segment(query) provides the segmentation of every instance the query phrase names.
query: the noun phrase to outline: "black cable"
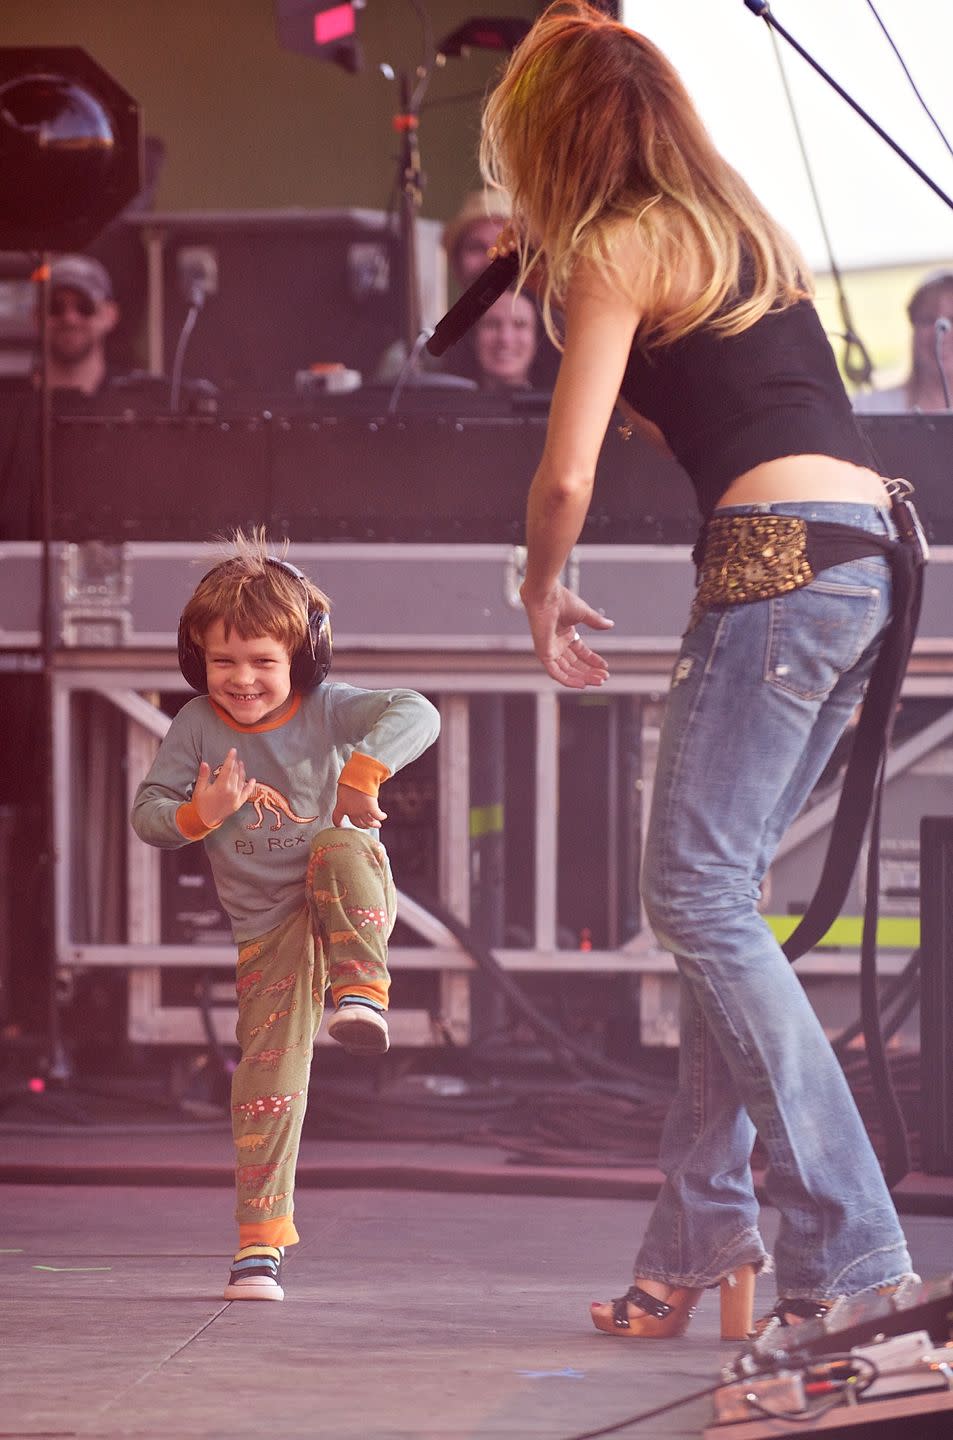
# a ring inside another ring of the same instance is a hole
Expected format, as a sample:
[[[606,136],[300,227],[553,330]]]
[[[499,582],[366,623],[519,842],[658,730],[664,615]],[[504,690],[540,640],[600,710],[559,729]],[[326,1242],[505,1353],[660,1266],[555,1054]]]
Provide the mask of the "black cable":
[[[176,345],[170,379],[170,410],[172,414],[179,414],[185,355],[190,338],[197,322],[200,306],[192,303],[185,318]]]
[[[564,1440],[596,1440],[600,1437],[614,1434],[630,1426],[670,1413],[678,1408],[715,1393],[726,1386],[724,1381],[718,1383],[647,1411],[641,1412],[596,1430],[592,1430],[564,1438]]]
[[[911,955],[902,971],[891,979],[890,983],[885,987],[881,1000],[880,1013],[885,1026],[885,1037],[890,1039],[909,1012],[919,995],[919,978],[920,952],[918,948]],[[863,1022],[859,1019],[846,1027],[831,1043],[839,1059],[843,1060],[851,1043],[862,1034]],[[887,1022],[887,1013],[896,1003],[902,1012],[898,1021],[896,1014]]]
[[[564,1438],[564,1440],[596,1440],[624,1429],[671,1412],[676,1409],[736,1384],[738,1380],[722,1381],[663,1405],[631,1416],[603,1427]],[[845,1397],[842,1392],[836,1397],[836,1401],[801,1413],[771,1411],[750,1400],[752,1411],[785,1422],[802,1424],[809,1423],[844,1402]],[[849,1359],[852,1365],[866,1365],[871,1372],[862,1385],[856,1386],[855,1393],[859,1394],[868,1388],[878,1376],[879,1372],[875,1364],[865,1357],[830,1357]],[[777,1366],[772,1364],[755,1371],[745,1378],[746,1384],[762,1376],[774,1374]]]
[[[418,83],[411,96],[411,112],[417,114],[427,88],[436,60],[436,46],[432,21],[428,8],[419,0],[408,0],[417,16],[421,29],[422,59],[417,71]]]
[[[876,20],[901,66],[906,77],[919,103],[935,128],[948,151],[953,155],[953,146],[918,88],[909,69],[906,64],[898,47],[872,0],[867,0],[868,7]]]
[[[633,1096],[643,1099],[658,1099],[661,1087],[654,1079],[648,1079],[636,1070],[612,1061],[567,1034],[540,1011],[501,965],[488,946],[484,944],[446,907],[429,897],[415,895],[408,891],[410,896],[450,931],[464,951],[493,982],[533,1029],[561,1068],[578,1081],[599,1077],[629,1083]]]
[[[807,1407],[801,1411],[776,1410],[764,1405],[750,1395],[745,1397],[753,1415],[758,1415],[775,1422],[802,1427],[806,1424],[814,1425],[833,1410],[844,1408],[848,1403],[848,1395],[861,1396],[880,1375],[877,1367],[869,1358],[848,1354],[834,1354],[824,1359],[828,1364],[837,1361],[847,1364],[855,1373],[858,1367],[866,1367],[868,1373],[862,1377],[852,1375],[839,1382],[843,1387],[823,1403]]]
[[[865,1041],[865,1055],[876,1096],[884,1146],[884,1173],[888,1188],[893,1189],[910,1170],[910,1152],[906,1121],[893,1084],[881,1023],[876,962],[877,896],[884,777],[886,760],[884,754],[881,758],[870,825],[866,872],[867,900],[864,907],[860,970],[860,999]],[[889,744],[889,730],[884,742]]]

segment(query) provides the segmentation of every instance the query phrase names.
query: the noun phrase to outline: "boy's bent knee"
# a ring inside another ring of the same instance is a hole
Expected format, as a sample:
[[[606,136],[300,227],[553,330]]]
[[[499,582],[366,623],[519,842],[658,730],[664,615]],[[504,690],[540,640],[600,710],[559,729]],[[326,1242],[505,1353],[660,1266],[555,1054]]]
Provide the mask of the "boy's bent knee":
[[[331,827],[319,832],[313,839],[310,850],[309,863],[309,874],[318,869],[334,871],[348,866],[357,858],[363,859],[376,842],[358,829]]]
[[[349,885],[359,875],[364,878],[376,875],[385,884],[389,875],[389,868],[386,853],[375,832],[373,836],[356,829],[332,827],[317,833],[312,842],[307,873],[308,890],[325,889],[330,881]]]
[[[335,853],[362,852],[369,846],[379,843],[376,832],[372,835],[356,828],[331,826],[320,831],[313,837],[310,850],[312,858],[316,856],[331,858]]]

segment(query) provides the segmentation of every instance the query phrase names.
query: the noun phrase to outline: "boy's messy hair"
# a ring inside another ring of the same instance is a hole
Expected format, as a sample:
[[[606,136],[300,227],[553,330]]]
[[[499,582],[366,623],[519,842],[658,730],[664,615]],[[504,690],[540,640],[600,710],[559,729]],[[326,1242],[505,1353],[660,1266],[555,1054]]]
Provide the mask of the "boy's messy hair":
[[[299,578],[281,563],[288,549],[286,540],[278,551],[268,543],[264,527],[257,527],[249,534],[238,528],[226,539],[224,558],[202,578],[182,613],[182,625],[191,643],[204,652],[206,631],[217,621],[222,620],[226,639],[233,630],[244,641],[266,635],[280,642],[292,657],[308,638],[308,615],[315,610],[330,611],[330,599],[307,578]]]

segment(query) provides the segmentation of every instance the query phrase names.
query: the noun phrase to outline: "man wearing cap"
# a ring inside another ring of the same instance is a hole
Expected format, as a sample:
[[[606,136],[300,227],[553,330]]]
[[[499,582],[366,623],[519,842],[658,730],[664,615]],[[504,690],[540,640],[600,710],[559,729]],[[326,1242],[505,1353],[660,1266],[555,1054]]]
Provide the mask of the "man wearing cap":
[[[100,261],[82,254],[63,254],[51,262],[47,374],[57,412],[84,412],[98,408],[110,391],[110,370],[105,351],[105,340],[120,319],[109,274]],[[36,370],[30,387],[8,393],[0,404],[0,540],[36,539],[40,531],[37,434],[40,373]]]
[[[499,192],[489,195],[482,191],[474,191],[466,195],[457,213],[445,226],[441,238],[451,275],[456,285],[461,291],[467,288],[491,262],[487,252],[494,245],[503,226],[510,217],[510,206],[504,195]]]
[[[879,391],[861,393],[854,397],[854,408],[857,413],[936,412],[953,409],[953,283],[953,268],[933,270],[920,282],[910,299],[907,311],[912,328],[911,367],[909,376],[902,385]]]
[[[91,256],[69,254],[57,257],[51,265],[48,380],[52,388],[77,390],[88,397],[97,394],[108,379],[108,366],[105,351],[105,339],[118,323],[119,309],[113,297],[110,277],[104,266]]]

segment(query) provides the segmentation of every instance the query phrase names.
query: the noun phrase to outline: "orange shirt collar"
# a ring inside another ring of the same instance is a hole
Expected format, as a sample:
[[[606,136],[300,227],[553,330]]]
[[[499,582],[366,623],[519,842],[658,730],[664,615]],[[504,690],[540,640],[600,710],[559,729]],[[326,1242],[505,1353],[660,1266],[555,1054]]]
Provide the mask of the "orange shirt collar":
[[[243,734],[261,733],[280,728],[290,721],[299,711],[301,703],[301,696],[299,692],[294,692],[291,706],[287,712],[281,717],[252,726],[239,725],[225,710],[209,697],[213,709],[217,716],[231,729]]]

